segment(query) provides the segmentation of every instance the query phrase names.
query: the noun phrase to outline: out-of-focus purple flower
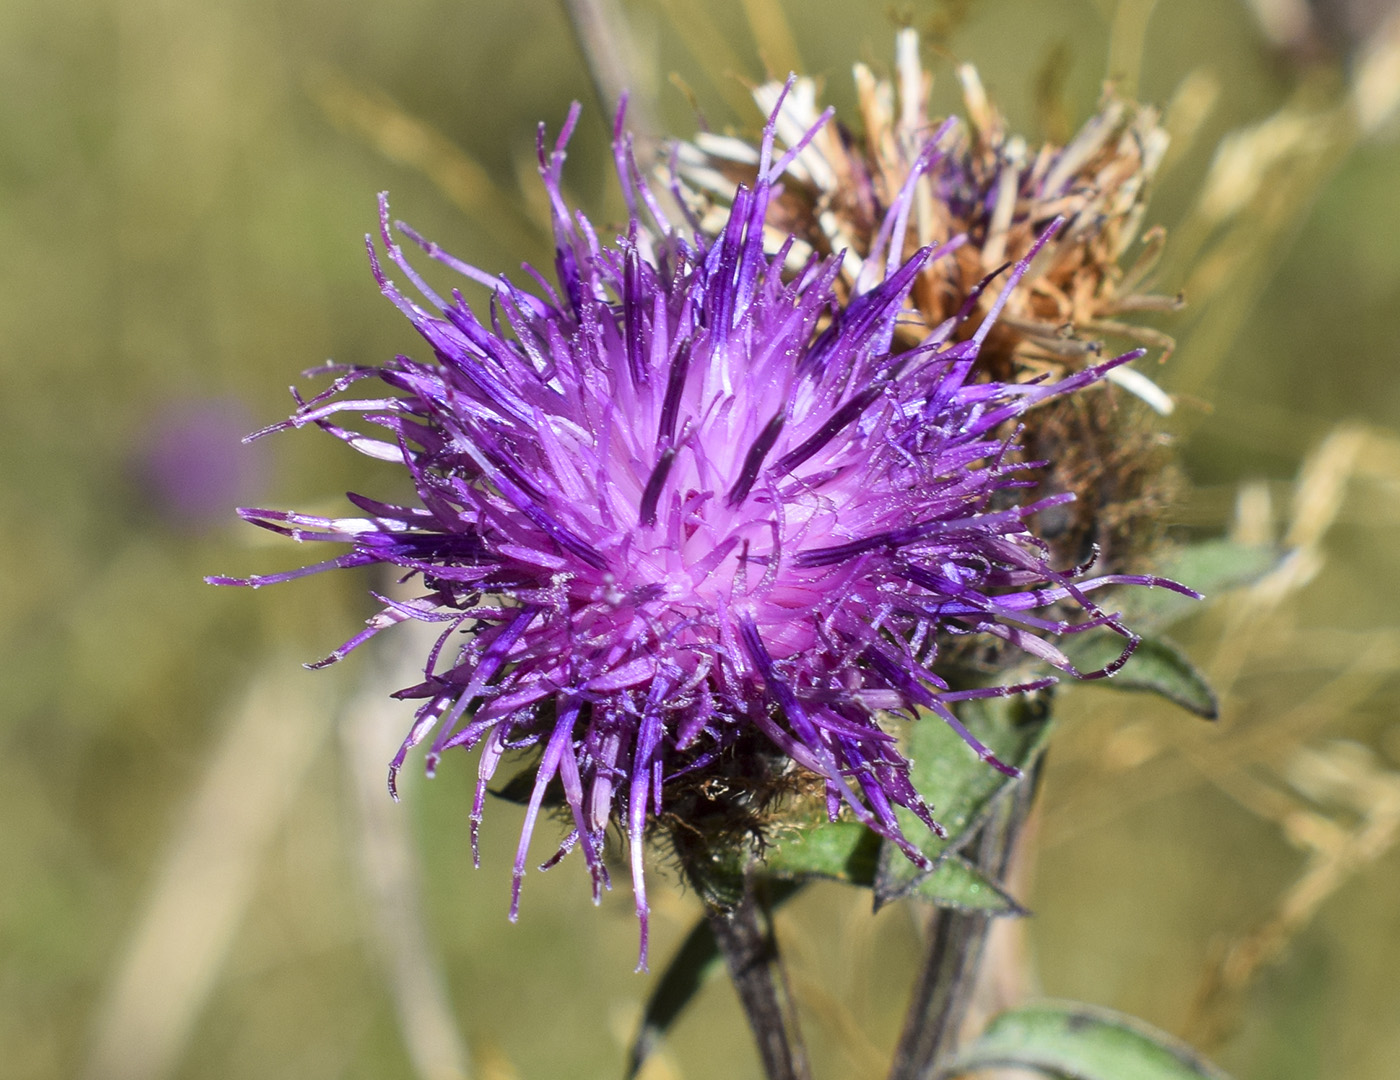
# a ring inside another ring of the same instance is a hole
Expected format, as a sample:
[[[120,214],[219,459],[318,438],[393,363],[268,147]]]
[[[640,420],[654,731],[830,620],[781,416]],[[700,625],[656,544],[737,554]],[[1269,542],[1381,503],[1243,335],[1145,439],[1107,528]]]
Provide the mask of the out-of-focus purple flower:
[[[229,505],[260,496],[264,485],[265,454],[242,444],[242,437],[250,427],[248,408],[233,399],[215,398],[188,398],[164,405],[137,437],[130,466],[135,481],[168,523],[183,529],[201,529],[223,520]]]
[[[970,372],[1000,304],[969,339],[954,342],[955,318],[909,349],[893,350],[894,332],[916,274],[962,241],[922,249],[865,290],[838,303],[839,256],[783,271],[791,243],[765,249],[764,214],[804,139],[774,161],[774,121],[766,128],[754,185],[738,192],[718,238],[672,226],[636,165],[619,115],[613,150],[630,214],[624,233],[608,243],[561,198],[561,172],[577,106],[551,150],[539,132],[540,171],[553,209],[557,289],[532,271],[533,292],[463,264],[400,224],[397,228],[432,257],[493,291],[489,309],[478,315],[457,291],[440,297],[405,260],[381,199],[381,244],[423,299],[415,302],[386,277],[372,239],[369,256],[382,290],[433,347],[431,363],[400,356],[380,368],[335,368],[335,382],[275,429],[316,424],[364,453],[408,469],[418,500],[401,506],[351,494],[363,517],[330,519],[274,510],[241,510],[247,520],[295,539],[349,544],[349,551],[312,567],[240,582],[260,586],[335,567],[390,563],[424,584],[415,600],[381,598],[383,610],[327,661],[338,659],[383,628],[410,619],[442,625],[422,682],[399,693],[423,702],[391,769],[391,781],[410,748],[429,739],[428,768],[451,746],[482,747],[471,827],[474,845],[488,783],[506,752],[533,746],[540,755],[515,864],[511,916],[516,914],[529,841],[550,784],[558,781],[574,824],[558,855],[581,846],[597,893],[608,881],[601,851],[608,822],[621,822],[630,840],[632,878],[646,959],[645,831],[675,777],[706,769],[743,736],[757,734],[824,783],[829,814],[845,810],[926,864],[895,819],[898,805],[939,829],[880,713],[929,711],[956,729],[982,758],[1009,772],[957,722],[949,702],[1024,688],[951,691],[933,670],[940,637],[950,632],[995,636],[1072,675],[1103,676],[1122,664],[1137,639],[1085,595],[1104,584],[1166,582],[1116,575],[1087,580],[1053,568],[1025,521],[1069,495],[1018,506],[1016,492],[1030,483],[1008,430],[1036,402],[1088,386],[1134,353],[1046,384],[970,382]],[[1050,639],[1100,625],[1124,636],[1124,656],[1104,672],[1078,673]],[[913,183],[887,211],[888,251],[902,251]],[[389,434],[380,440],[337,425],[338,415],[356,412]],[[1013,268],[1001,296],[1025,273],[1034,251]],[[931,168],[939,155],[930,141],[919,169]],[[349,394],[371,380],[388,389]]]

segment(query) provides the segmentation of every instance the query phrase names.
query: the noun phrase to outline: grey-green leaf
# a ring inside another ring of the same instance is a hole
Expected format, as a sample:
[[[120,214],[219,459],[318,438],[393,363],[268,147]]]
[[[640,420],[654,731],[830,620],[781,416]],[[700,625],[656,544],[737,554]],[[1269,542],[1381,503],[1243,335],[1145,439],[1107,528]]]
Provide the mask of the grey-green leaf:
[[[1228,1080],[1227,1076],[1179,1040],[1138,1020],[1112,1011],[1080,1003],[1042,1002],[1000,1014],[975,1042],[959,1051],[951,1061],[941,1063],[935,1078],[941,1080],[976,1070],[1003,1067],[1023,1067],[1066,1080]]]
[[[855,821],[822,822],[775,838],[765,852],[763,870],[766,875],[787,880],[821,877],[867,887],[875,885],[882,840],[878,835]],[[997,884],[960,856],[946,853],[931,872],[921,871],[896,850],[901,895],[915,896],[941,906],[990,914],[1021,915],[1026,911]]]
[[[1110,689],[1155,693],[1205,719],[1215,719],[1218,715],[1218,700],[1205,678],[1178,646],[1165,637],[1144,638],[1126,664],[1114,676],[1089,684]],[[1089,631],[1065,642],[1061,648],[1080,671],[1101,670],[1121,655],[1125,642],[1121,636],[1110,631]]]
[[[946,838],[935,835],[912,812],[900,807],[896,811],[902,832],[937,864],[949,852],[956,852],[977,829],[995,798],[1019,780],[1005,775],[977,757],[957,733],[935,715],[925,713],[911,726],[904,739],[904,751],[910,762],[910,779],[916,789],[931,803],[933,816],[947,832]],[[1027,771],[1043,748],[1051,726],[1049,712],[1036,697],[1013,696],[960,701],[956,714],[972,735],[989,747],[1003,763]],[[883,844],[875,883],[876,907],[915,892],[924,875],[893,843]]]
[[[964,912],[975,912],[989,915],[1022,916],[1029,914],[1005,889],[960,855],[948,854],[937,864],[932,872],[919,877],[908,894],[942,907]]]
[[[847,820],[829,821],[823,819],[788,830],[775,830],[763,854],[762,865],[764,874],[786,879],[817,877],[865,885],[873,881],[881,839],[863,824]]]
[[[1252,583],[1278,565],[1282,554],[1272,546],[1244,545],[1225,539],[1214,539],[1179,548],[1153,569],[1157,575],[1179,582],[1205,595],[1208,600],[1227,590]],[[1123,588],[1115,591],[1110,607],[1122,611],[1125,623],[1138,632],[1160,630],[1200,609],[1200,603],[1173,591],[1160,588]]]

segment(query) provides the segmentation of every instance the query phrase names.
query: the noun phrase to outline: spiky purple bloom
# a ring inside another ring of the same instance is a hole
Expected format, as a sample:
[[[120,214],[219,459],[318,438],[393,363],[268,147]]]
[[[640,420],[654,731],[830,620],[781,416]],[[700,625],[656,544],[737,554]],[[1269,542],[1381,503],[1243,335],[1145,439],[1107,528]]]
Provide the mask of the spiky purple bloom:
[[[240,510],[246,520],[297,539],[350,544],[350,551],[318,565],[241,582],[260,586],[335,567],[388,563],[423,582],[415,600],[381,599],[383,610],[325,663],[339,658],[383,628],[411,618],[443,626],[421,682],[397,695],[423,701],[391,769],[391,785],[410,748],[431,738],[428,768],[451,746],[482,747],[471,825],[474,849],[487,786],[506,752],[536,746],[541,754],[515,862],[511,914],[515,918],[530,838],[549,783],[559,780],[574,824],[555,858],[580,845],[598,893],[608,882],[601,850],[609,821],[625,822],[644,966],[648,947],[643,834],[677,773],[704,769],[743,734],[759,732],[791,760],[824,780],[829,814],[847,811],[926,865],[895,819],[898,805],[939,829],[880,713],[928,710],[956,729],[980,757],[1005,770],[949,711],[953,699],[1025,688],[954,692],[932,671],[940,637],[948,632],[992,634],[1073,675],[1102,676],[1123,663],[1137,639],[1084,595],[1109,583],[1170,583],[1120,575],[1080,581],[1051,567],[1026,521],[1066,495],[1017,506],[1026,468],[1006,432],[1036,402],[1086,386],[1135,353],[1045,386],[969,381],[991,318],[961,343],[953,319],[912,350],[892,352],[894,329],[916,275],[962,240],[921,250],[861,295],[837,302],[838,256],[783,272],[790,245],[765,251],[763,221],[777,182],[806,140],[773,161],[773,121],[766,128],[755,187],[738,191],[724,233],[712,240],[670,225],[637,167],[619,117],[613,147],[630,214],[625,233],[607,244],[561,198],[561,172],[577,105],[551,151],[540,128],[539,167],[553,210],[558,292],[532,271],[537,293],[464,265],[400,224],[397,228],[434,258],[493,291],[485,320],[456,292],[440,298],[403,257],[381,197],[381,240],[388,255],[430,306],[411,300],[384,275],[373,240],[366,238],[379,287],[433,347],[433,363],[400,356],[380,368],[338,368],[336,381],[276,428],[316,424],[364,453],[407,468],[419,502],[405,506],[349,495],[367,517],[331,519],[273,510]],[[1046,637],[1105,625],[1125,636],[1124,656],[1107,671],[1080,674]],[[886,212],[890,250],[902,252],[913,183]],[[338,413],[357,412],[390,435],[378,440],[336,425]],[[393,392],[345,398],[347,388],[372,378]],[[1074,621],[1034,613],[1065,600],[1081,610]],[[919,168],[936,163],[932,141]]]

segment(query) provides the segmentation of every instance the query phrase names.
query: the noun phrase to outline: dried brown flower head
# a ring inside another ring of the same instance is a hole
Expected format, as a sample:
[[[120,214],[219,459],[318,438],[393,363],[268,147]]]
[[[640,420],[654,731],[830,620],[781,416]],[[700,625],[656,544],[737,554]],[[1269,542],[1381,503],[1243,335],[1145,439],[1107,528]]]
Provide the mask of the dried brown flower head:
[[[970,64],[958,68],[967,116],[937,122],[928,115],[932,77],[920,63],[917,33],[899,33],[893,79],[879,79],[862,63],[853,69],[862,121],[857,134],[838,123],[822,124],[791,164],[767,217],[774,237],[799,236],[790,258],[795,266],[811,252],[843,255],[840,285],[849,293],[861,293],[924,245],[966,238],[952,255],[926,263],[911,291],[899,336],[911,347],[952,318],[972,333],[1000,293],[986,279],[1025,256],[1057,217],[1066,223],[1043,247],[1009,297],[977,361],[984,377],[1009,383],[1060,377],[1100,357],[1108,344],[1153,347],[1164,360],[1175,346],[1170,337],[1135,320],[1141,313],[1177,310],[1182,299],[1149,291],[1150,278],[1166,238],[1161,227],[1142,232],[1148,195],[1169,140],[1155,109],[1105,93],[1097,111],[1063,147],[1047,143],[1035,149],[1008,128]],[[1146,545],[1161,535],[1157,522],[1177,482],[1162,440],[1139,404],[1109,391],[1044,404],[1024,417],[1027,451],[1051,464],[1042,475],[1042,493],[1074,491],[1078,501],[1041,525],[1043,537],[1065,562],[1081,560],[1098,545],[1101,560],[1114,569],[1133,562]],[[750,184],[758,161],[755,148],[740,138],[704,133],[676,150],[683,195],[707,232],[724,219],[737,184]],[[814,81],[799,78],[779,109],[778,136],[792,147],[822,121]],[[1163,415],[1173,409],[1170,397],[1140,371],[1124,365],[1107,378]],[[889,251],[888,211],[908,188],[910,215],[902,250]],[[755,89],[754,97],[765,114],[776,106],[781,86],[771,82]]]

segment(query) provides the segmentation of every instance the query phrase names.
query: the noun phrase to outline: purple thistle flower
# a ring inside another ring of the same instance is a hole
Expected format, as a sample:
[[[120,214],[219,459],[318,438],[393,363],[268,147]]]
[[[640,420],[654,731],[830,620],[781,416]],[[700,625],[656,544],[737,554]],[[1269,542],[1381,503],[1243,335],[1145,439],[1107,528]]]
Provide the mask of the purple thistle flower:
[[[388,257],[428,303],[420,307],[387,278],[371,238],[366,239],[379,287],[433,347],[433,363],[400,356],[379,368],[335,368],[335,382],[271,430],[316,424],[366,454],[407,467],[418,501],[404,506],[349,495],[366,517],[331,519],[273,510],[241,509],[244,519],[295,539],[349,544],[349,552],[296,571],[216,584],[264,585],[327,569],[386,563],[422,580],[422,595],[407,601],[381,597],[382,611],[322,664],[337,660],[383,628],[410,619],[442,625],[422,682],[397,694],[423,702],[390,770],[390,787],[410,748],[431,739],[427,770],[451,747],[482,747],[470,826],[474,851],[488,783],[507,751],[536,747],[540,755],[515,862],[510,917],[516,918],[529,841],[549,785],[558,781],[574,825],[550,864],[578,845],[592,874],[595,903],[608,878],[601,851],[609,821],[625,822],[644,967],[648,948],[643,835],[677,775],[705,769],[742,736],[760,732],[784,756],[823,780],[831,817],[843,808],[926,866],[928,861],[898,827],[896,805],[940,831],[879,713],[928,710],[955,728],[982,759],[1010,773],[956,721],[950,701],[1042,687],[1050,682],[954,693],[932,668],[945,633],[991,634],[1076,677],[1108,676],[1128,658],[1137,638],[1085,594],[1108,584],[1175,584],[1120,574],[1087,580],[1053,569],[1025,521],[1068,495],[1017,506],[1014,493],[1029,484],[1010,429],[1035,402],[1089,385],[1136,352],[1049,384],[970,383],[971,368],[1001,303],[968,340],[954,343],[952,319],[911,350],[892,352],[893,333],[919,270],[962,242],[923,249],[860,295],[838,301],[839,255],[783,272],[791,243],[766,251],[763,220],[780,178],[806,140],[774,162],[774,119],[766,126],[756,182],[736,195],[725,230],[712,240],[670,225],[639,170],[619,114],[613,146],[630,219],[610,245],[561,198],[561,168],[579,110],[574,106],[552,150],[539,130],[539,167],[553,209],[558,293],[533,271],[537,294],[459,262],[400,223],[397,229],[432,257],[493,291],[485,320],[456,292],[441,298],[410,265],[393,236],[382,195],[380,237]],[[1104,671],[1080,673],[1047,637],[1098,626],[1123,634],[1124,654]],[[912,183],[887,211],[891,251],[902,250]],[[336,425],[338,413],[356,412],[389,434],[379,440]],[[1079,609],[1074,620],[1034,613],[1063,600]],[[357,398],[343,392],[369,379],[388,389]],[[1012,269],[1002,299],[1026,271],[1034,251]]]

